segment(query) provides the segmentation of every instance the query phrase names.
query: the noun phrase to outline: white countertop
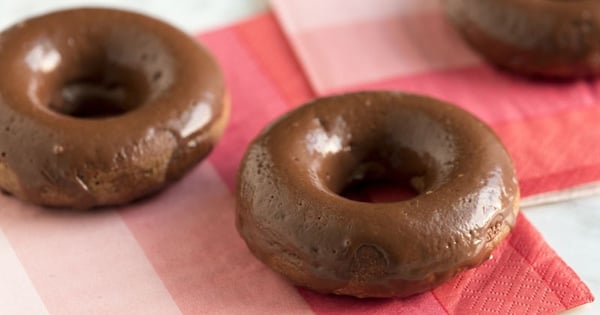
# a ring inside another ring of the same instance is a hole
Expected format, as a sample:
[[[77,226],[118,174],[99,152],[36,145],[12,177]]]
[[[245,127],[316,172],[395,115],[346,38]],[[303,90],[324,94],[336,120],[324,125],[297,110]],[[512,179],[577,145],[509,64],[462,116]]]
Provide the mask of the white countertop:
[[[0,30],[28,16],[60,8],[78,6],[108,6],[132,9],[158,17],[190,32],[196,32],[213,28],[242,19],[267,9],[267,0],[179,0],[175,1],[153,0],[140,1],[132,0],[98,0],[94,1],[72,0],[56,0],[52,1],[34,0],[22,0],[18,1],[0,0]],[[600,268],[595,267],[600,258],[600,228],[596,225],[600,223],[600,195],[525,209],[524,213],[541,232],[549,243],[570,266],[577,272],[588,285],[596,297],[600,299]],[[600,314],[600,302],[596,301],[568,312],[575,315],[586,314]]]

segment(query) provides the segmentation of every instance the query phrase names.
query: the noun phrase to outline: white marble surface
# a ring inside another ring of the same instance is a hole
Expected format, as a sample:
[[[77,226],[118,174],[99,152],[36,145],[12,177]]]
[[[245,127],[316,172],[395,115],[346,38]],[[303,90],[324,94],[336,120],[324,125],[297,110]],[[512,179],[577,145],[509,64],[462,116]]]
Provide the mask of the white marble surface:
[[[600,298],[600,269],[597,264],[600,260],[600,214],[600,196],[594,196],[534,207],[523,210],[534,226],[538,228],[547,241],[564,260],[574,269],[587,284],[596,298]],[[571,315],[587,314],[585,315],[600,314],[600,302],[596,301],[566,312]]]
[[[0,30],[27,16],[60,8],[78,6],[107,6],[134,9],[160,18],[191,32],[209,29],[239,20],[267,9],[267,0],[179,0],[175,1],[155,0],[98,0],[94,1],[66,0],[45,1],[41,0],[0,0]],[[600,257],[600,220],[600,195],[525,209],[524,213],[541,232],[546,239],[568,264],[572,266],[587,283],[595,295],[600,297],[600,268],[596,267]],[[571,314],[582,315],[600,314],[600,302],[595,302],[567,312]]]
[[[0,0],[0,30],[28,16],[62,8],[84,6],[107,6],[134,10],[163,19],[183,29],[190,31],[206,30],[250,16],[255,13],[267,9],[267,0],[143,0],[94,0],[90,1],[82,0]]]

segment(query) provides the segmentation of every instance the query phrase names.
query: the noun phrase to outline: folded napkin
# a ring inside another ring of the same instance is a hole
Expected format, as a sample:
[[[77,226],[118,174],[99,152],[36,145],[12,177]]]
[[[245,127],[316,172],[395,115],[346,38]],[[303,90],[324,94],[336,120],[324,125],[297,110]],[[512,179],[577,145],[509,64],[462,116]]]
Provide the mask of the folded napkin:
[[[403,313],[418,314],[539,314],[554,313],[591,301],[593,297],[574,272],[554,253],[526,220],[520,216],[516,229],[494,254],[493,258],[478,268],[466,272],[436,290],[407,299],[362,300],[322,295],[295,288],[267,268],[251,255],[235,231],[233,191],[237,167],[247,143],[271,120],[315,95],[272,15],[263,15],[234,26],[201,35],[201,39],[216,55],[225,71],[232,99],[232,116],[224,137],[210,157],[181,181],[160,194],[128,206],[83,213],[39,208],[21,202],[9,196],[0,195],[0,314],[315,314],[350,313],[373,314]],[[521,130],[510,124],[503,127],[508,135]]]
[[[595,128],[600,118],[600,81],[584,80],[569,82],[536,82],[495,70],[479,58],[477,54],[469,49],[443,16],[437,0],[402,1],[392,0],[327,0],[315,5],[314,1],[294,0],[273,0],[273,6],[316,94],[323,94],[369,88],[376,89],[397,89],[429,95],[458,104],[492,125],[508,147],[517,167],[523,198],[522,206],[552,202],[600,192],[600,128]]]

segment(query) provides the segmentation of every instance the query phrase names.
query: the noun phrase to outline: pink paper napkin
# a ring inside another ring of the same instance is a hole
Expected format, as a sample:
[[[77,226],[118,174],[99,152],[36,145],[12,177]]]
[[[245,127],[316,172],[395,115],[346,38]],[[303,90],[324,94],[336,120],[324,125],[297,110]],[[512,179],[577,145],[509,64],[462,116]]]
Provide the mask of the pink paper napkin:
[[[464,273],[436,290],[407,299],[362,300],[321,295],[295,288],[267,268],[251,255],[235,231],[233,190],[236,170],[246,145],[271,120],[315,95],[272,15],[263,15],[238,25],[199,36],[201,40],[215,53],[224,69],[232,98],[232,116],[225,135],[211,156],[181,181],[160,194],[125,207],[106,209],[85,213],[43,209],[23,203],[9,196],[0,195],[0,314],[316,314],[360,313],[367,314],[508,314],[540,314],[555,313],[590,301],[594,298],[575,273],[553,252],[529,223],[521,216],[515,231],[494,253],[494,258],[478,268]]]

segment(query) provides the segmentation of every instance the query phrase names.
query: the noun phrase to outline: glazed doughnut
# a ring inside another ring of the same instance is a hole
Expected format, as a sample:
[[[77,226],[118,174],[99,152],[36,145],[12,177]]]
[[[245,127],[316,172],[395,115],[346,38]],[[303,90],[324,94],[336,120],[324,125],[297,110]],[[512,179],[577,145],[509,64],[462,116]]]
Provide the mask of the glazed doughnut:
[[[478,265],[487,260],[495,247],[513,227],[518,209],[519,191],[511,160],[498,138],[485,124],[459,108],[430,98],[393,92],[364,92],[317,99],[287,114],[262,132],[249,147],[239,170],[237,192],[237,229],[254,255],[294,283],[320,292],[365,297],[409,296],[432,288],[464,270]],[[372,203],[350,200],[339,194],[355,181],[384,177],[409,181],[418,194],[415,198],[396,202]]]
[[[569,1],[565,0],[444,0],[444,5],[447,13],[469,44],[491,62],[503,68],[527,75],[562,78],[566,78],[597,75],[600,70],[600,2],[592,0]]]
[[[74,9],[47,14],[19,23],[0,34],[0,67],[4,75],[0,76],[0,188],[20,198],[39,205],[83,208],[126,203],[159,190],[168,183],[178,179],[207,155],[221,134],[226,122],[229,108],[224,81],[218,65],[210,54],[190,37],[169,25],[155,19],[134,13],[109,9]]]

